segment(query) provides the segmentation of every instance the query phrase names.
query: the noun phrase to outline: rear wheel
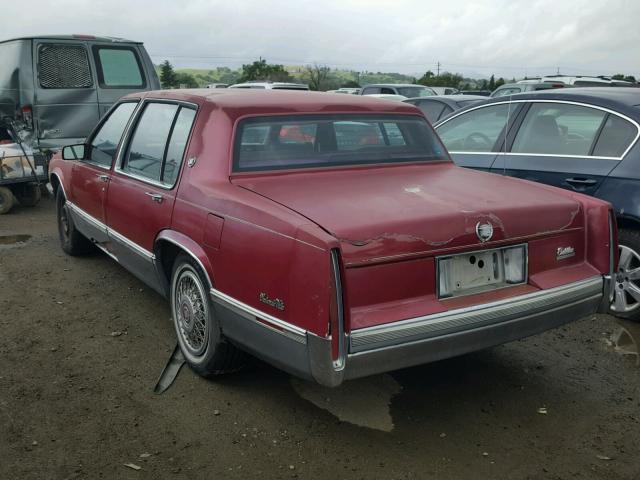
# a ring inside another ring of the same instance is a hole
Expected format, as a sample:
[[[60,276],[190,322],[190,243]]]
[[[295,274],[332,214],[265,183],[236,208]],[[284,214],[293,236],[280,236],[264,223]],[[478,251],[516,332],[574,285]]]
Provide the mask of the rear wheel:
[[[619,239],[619,259],[618,270],[614,275],[612,279],[615,283],[615,290],[614,301],[611,307],[611,313],[616,316],[637,321],[640,320],[640,231],[628,229],[619,229],[618,235]]]
[[[185,254],[179,254],[175,260],[172,273],[170,298],[171,302],[172,316],[177,337],[181,350],[187,362],[194,371],[202,376],[209,377],[238,370],[243,364],[244,354],[222,336],[219,323],[214,313],[213,303],[210,298],[205,275],[195,261]]]
[[[5,187],[0,187],[0,214],[5,214],[9,212],[13,206],[14,202],[14,197],[12,192],[9,188]]]
[[[78,231],[75,226],[67,203],[61,188],[59,189],[56,196],[57,214],[57,219],[60,243],[64,252],[73,256],[81,255],[88,252],[92,246],[91,242]]]

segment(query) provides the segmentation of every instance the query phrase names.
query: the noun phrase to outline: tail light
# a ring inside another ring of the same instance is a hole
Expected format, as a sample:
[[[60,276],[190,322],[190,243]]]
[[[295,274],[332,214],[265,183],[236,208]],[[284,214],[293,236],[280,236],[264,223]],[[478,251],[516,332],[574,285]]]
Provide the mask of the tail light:
[[[33,130],[33,114],[31,105],[24,105],[21,109],[22,117],[25,124],[25,127],[30,130]]]
[[[331,294],[329,317],[329,333],[331,341],[333,364],[335,370],[343,368],[346,356],[346,341],[344,323],[343,299],[340,269],[340,264],[339,251],[335,249],[331,251],[331,287],[330,296]]]

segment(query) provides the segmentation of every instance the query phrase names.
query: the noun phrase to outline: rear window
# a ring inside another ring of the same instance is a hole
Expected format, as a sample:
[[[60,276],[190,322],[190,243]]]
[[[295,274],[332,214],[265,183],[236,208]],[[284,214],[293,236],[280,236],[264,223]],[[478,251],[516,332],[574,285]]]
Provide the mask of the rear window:
[[[39,47],[38,62],[39,81],[42,88],[53,89],[86,88],[91,87],[93,83],[86,49],[83,45],[63,44],[43,44]]]
[[[311,116],[249,118],[242,121],[236,134],[234,154],[234,172],[253,171],[367,164],[394,163],[422,161],[448,160],[448,155],[437,137],[423,118],[405,115],[315,115]]]
[[[94,52],[100,85],[107,88],[140,88],[145,86],[145,82],[140,62],[134,49],[129,47],[94,47]]]

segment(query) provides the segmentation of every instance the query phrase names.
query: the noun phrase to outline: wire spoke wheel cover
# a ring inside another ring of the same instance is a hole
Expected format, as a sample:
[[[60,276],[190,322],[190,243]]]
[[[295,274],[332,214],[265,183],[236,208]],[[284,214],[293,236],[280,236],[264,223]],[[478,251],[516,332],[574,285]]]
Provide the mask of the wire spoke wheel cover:
[[[620,244],[619,249],[620,254],[618,270],[612,280],[616,282],[615,289],[615,299],[610,309],[617,313],[630,313],[640,308],[640,255],[630,247]]]
[[[172,307],[178,338],[187,357],[192,357],[196,360],[205,354],[209,342],[210,328],[210,312],[205,290],[197,273],[188,264],[182,264],[176,272],[172,290]]]

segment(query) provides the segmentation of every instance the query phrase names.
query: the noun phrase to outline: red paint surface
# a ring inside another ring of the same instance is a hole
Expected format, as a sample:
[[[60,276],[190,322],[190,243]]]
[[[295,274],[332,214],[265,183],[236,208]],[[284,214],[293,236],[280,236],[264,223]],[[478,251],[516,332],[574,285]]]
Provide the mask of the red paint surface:
[[[164,194],[176,199],[170,211],[148,216],[151,202],[143,193],[154,189],[142,182],[118,180],[108,195],[126,195],[129,212],[122,206],[111,210],[114,201],[106,200],[106,222],[117,224],[119,233],[129,232],[143,246],[153,251],[153,241],[169,238],[184,245],[200,260],[216,288],[253,307],[321,335],[327,334],[330,308],[330,250],[339,247],[344,265],[342,271],[347,329],[355,329],[506,298],[608,272],[609,257],[608,204],[592,198],[525,181],[462,169],[448,162],[236,175],[230,176],[234,128],[240,118],[255,115],[338,113],[381,113],[423,115],[412,105],[356,96],[337,96],[308,92],[204,91],[153,91],[144,95],[153,98],[176,99],[198,104],[199,109],[185,158],[196,157],[197,161],[190,169],[184,161],[178,187]],[[440,302],[435,295],[435,256],[519,243],[529,243],[530,284]],[[95,214],[100,193],[75,195],[69,185],[89,182],[90,176],[71,171],[70,165],[88,166],[55,158],[50,167],[77,206]],[[475,233],[476,223],[490,221],[495,229],[493,240],[481,245]],[[574,246],[576,256],[560,262],[554,257],[558,246]],[[285,301],[283,312],[258,301],[260,293]]]

